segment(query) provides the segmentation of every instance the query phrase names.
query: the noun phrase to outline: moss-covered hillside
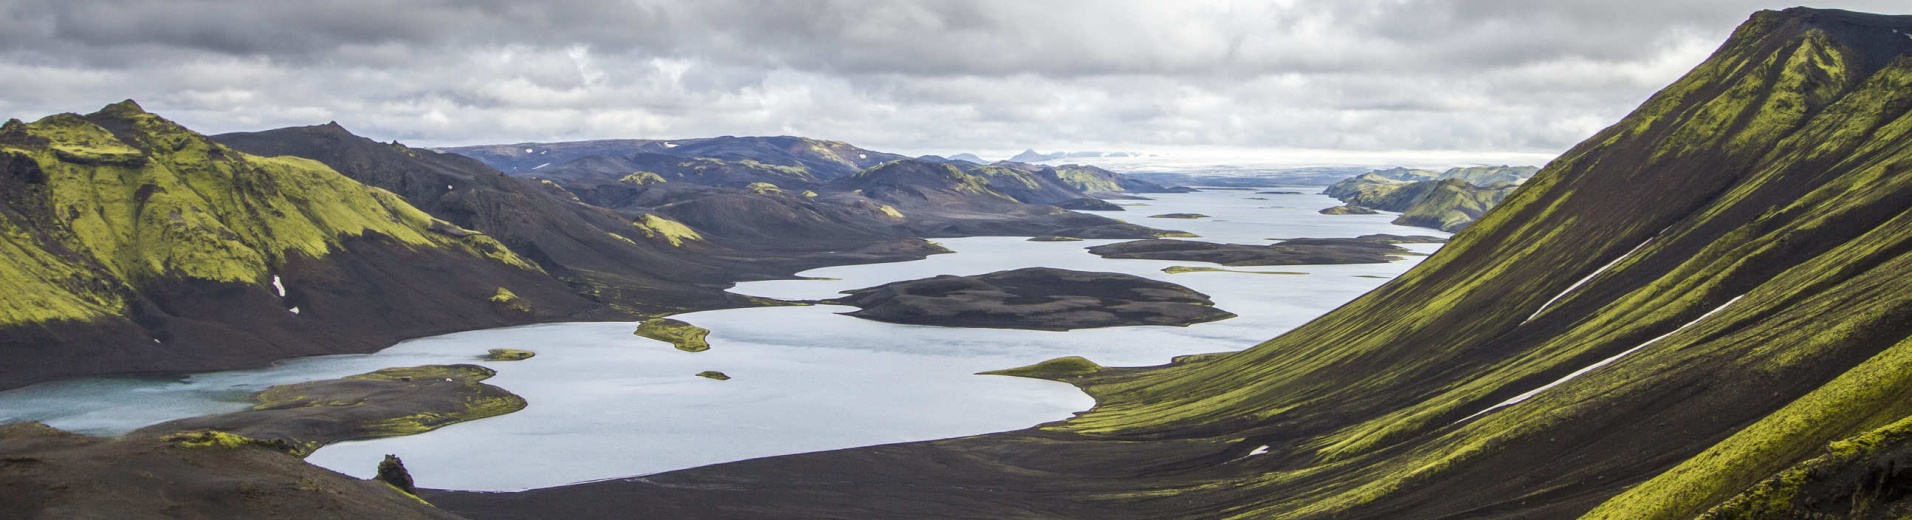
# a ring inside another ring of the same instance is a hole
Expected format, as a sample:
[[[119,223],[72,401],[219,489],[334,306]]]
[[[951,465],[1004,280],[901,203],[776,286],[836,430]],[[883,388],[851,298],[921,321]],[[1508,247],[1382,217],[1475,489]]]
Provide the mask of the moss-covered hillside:
[[[1099,406],[1068,421],[1010,434],[766,459],[647,477],[643,484],[590,484],[503,497],[442,497],[457,512],[536,506],[570,514],[565,502],[604,495],[683,517],[718,512],[725,517],[775,516],[1175,518],[1593,518],[1628,519],[1812,517],[1903,518],[1912,508],[1904,427],[1912,409],[1912,111],[1912,18],[1799,8],[1753,15],[1711,58],[1617,123],[1561,156],[1435,255],[1389,284],[1285,335],[1240,353],[1196,356],[1153,370],[1106,369],[1085,379]]]
[[[361,338],[382,338],[463,324],[501,324],[575,312],[586,305],[531,263],[485,235],[431,217],[390,192],[356,183],[318,162],[290,157],[259,157],[238,152],[155,115],[128,100],[90,115],[59,114],[29,124],[10,120],[0,131],[0,279],[8,288],[0,294],[0,352],[12,360],[0,374],[0,388],[62,375],[221,366],[283,356],[287,351],[317,353],[365,348]],[[455,315],[424,309],[401,310],[360,326],[341,321],[372,310],[413,306],[401,298],[357,309],[347,304],[399,286],[415,289],[419,300],[442,301]],[[500,286],[523,293],[533,311],[493,311],[487,297]],[[366,334],[356,330],[408,319],[411,324]],[[419,268],[440,272],[438,276],[398,277]],[[257,343],[249,352],[226,352],[248,342]],[[450,275],[480,282],[441,283]],[[443,266],[406,265],[427,258]]]
[[[1456,232],[1468,226],[1515,191],[1517,184],[1499,179],[1525,180],[1517,174],[1526,171],[1523,167],[1500,167],[1453,168],[1443,173],[1399,169],[1370,172],[1331,185],[1325,193],[1351,205],[1403,213],[1392,223]]]

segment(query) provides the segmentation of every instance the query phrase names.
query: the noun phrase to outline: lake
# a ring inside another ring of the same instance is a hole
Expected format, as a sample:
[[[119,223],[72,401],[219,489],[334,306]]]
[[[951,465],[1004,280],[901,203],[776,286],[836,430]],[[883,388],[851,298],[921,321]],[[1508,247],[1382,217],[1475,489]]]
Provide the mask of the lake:
[[[1235,269],[1305,274],[1162,273],[1164,267],[1202,263],[1100,259],[1083,249],[1116,241],[1030,242],[1022,238],[978,237],[939,241],[956,252],[919,261],[824,268],[801,273],[817,279],[742,283],[732,292],[785,299],[826,299],[846,290],[944,274],[966,275],[1033,266],[1126,273],[1177,283],[1212,296],[1217,306],[1241,317],[1186,327],[1123,327],[1059,332],[929,327],[868,321],[836,314],[855,309],[837,306],[755,308],[690,313],[675,318],[710,329],[711,350],[692,354],[631,334],[637,323],[560,323],[465,332],[405,341],[378,353],[291,359],[269,368],[184,375],[92,378],[42,384],[0,393],[0,423],[33,420],[85,434],[112,435],[171,419],[247,409],[250,394],[272,385],[345,376],[395,366],[475,362],[498,370],[491,383],[523,396],[531,404],[521,412],[447,427],[421,435],[333,444],[309,456],[310,463],[368,479],[385,453],[400,455],[421,488],[508,491],[654,473],[750,458],[1007,431],[1067,418],[1094,403],[1070,384],[975,374],[1074,354],[1117,367],[1161,364],[1178,355],[1246,349],[1314,318],[1410,269],[1421,257],[1386,264],[1253,267]],[[1447,236],[1439,231],[1390,225],[1393,214],[1324,216],[1315,211],[1340,204],[1312,187],[1274,189],[1307,194],[1258,194],[1253,190],[1154,195],[1123,212],[1096,212],[1151,227],[1186,230],[1216,242],[1265,243],[1274,238],[1347,237],[1376,233]],[[513,363],[478,360],[491,347],[535,350],[537,357]],[[1176,211],[1211,215],[1197,220],[1147,218]],[[734,379],[719,382],[693,375],[704,370],[723,371]],[[1439,245],[1408,245],[1429,254]]]

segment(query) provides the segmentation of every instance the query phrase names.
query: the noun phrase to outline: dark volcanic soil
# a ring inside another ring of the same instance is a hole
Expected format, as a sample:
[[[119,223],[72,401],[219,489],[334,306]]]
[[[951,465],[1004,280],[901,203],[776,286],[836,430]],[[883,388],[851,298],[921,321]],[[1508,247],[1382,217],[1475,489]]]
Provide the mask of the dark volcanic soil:
[[[1132,325],[1186,325],[1231,318],[1236,315],[1214,308],[1208,296],[1174,284],[1118,273],[1083,272],[1049,268],[1029,268],[971,276],[945,276],[900,282],[846,292],[850,296],[830,301],[862,308],[847,315],[879,321],[937,326],[1061,330]]]
[[[479,382],[496,375],[494,370],[481,366],[459,364],[386,369],[343,378],[275,386],[255,395],[258,405],[247,411],[183,419],[154,425],[132,432],[128,437],[157,437],[183,431],[216,430],[263,441],[282,442],[301,455],[323,446],[338,441],[417,434],[454,423],[516,412],[528,405],[524,399],[501,388]]]
[[[1183,240],[1160,239],[1125,242],[1087,248],[1091,253],[1110,259],[1142,259],[1208,262],[1231,266],[1297,265],[1386,263],[1413,252],[1393,244],[1406,243],[1441,243],[1444,239],[1426,236],[1402,236],[1377,234],[1351,238],[1297,238],[1266,246],[1239,244],[1223,244]]]
[[[387,369],[339,379],[275,386],[254,396],[260,404],[253,410],[173,421],[138,430],[118,440],[67,433],[35,422],[0,426],[0,518],[458,518],[376,480],[360,480],[305,463],[300,457],[328,443],[344,440],[420,433],[448,424],[522,410],[526,401],[497,387],[479,383],[494,373],[474,364]]]

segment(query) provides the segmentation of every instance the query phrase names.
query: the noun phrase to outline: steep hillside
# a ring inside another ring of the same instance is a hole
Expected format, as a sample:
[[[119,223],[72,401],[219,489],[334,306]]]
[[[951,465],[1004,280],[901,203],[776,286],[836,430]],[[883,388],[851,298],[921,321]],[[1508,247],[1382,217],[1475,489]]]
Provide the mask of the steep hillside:
[[[467,157],[376,142],[352,134],[335,124],[214,136],[217,141],[247,153],[269,156],[287,155],[314,159],[359,182],[393,191],[426,212],[457,225],[485,233],[526,256],[550,274],[572,285],[583,294],[626,312],[653,313],[728,305],[722,290],[734,277],[726,273],[735,267],[710,264],[701,251],[687,251],[679,245],[647,239],[643,229],[616,212],[576,202],[562,192],[548,189],[534,180],[510,177]]]
[[[1622,120],[1557,159],[1438,253],[1389,284],[1283,336],[1240,353],[1189,357],[1156,370],[1100,370],[1082,382],[1099,406],[1070,420],[1025,432],[756,460],[649,477],[496,496],[437,494],[440,506],[474,516],[508,518],[526,509],[591,518],[590,504],[620,503],[620,511],[718,518],[785,516],[1196,518],[1690,518],[1713,511],[1722,518],[1824,514],[1893,519],[1907,514],[1905,428],[1912,414],[1912,196],[1912,25],[1912,18],[1799,8],[1753,15],[1712,57]]]
[[[147,112],[128,100],[87,116],[60,113],[29,124],[10,120],[0,134],[0,276],[8,289],[0,297],[0,354],[11,360],[0,373],[0,388],[74,375],[235,368],[292,356],[373,350],[401,338],[453,330],[513,324],[573,315],[594,306],[491,238],[425,214],[390,192],[358,184],[317,162],[287,157],[266,158],[239,152]],[[510,304],[494,300],[508,293]]]

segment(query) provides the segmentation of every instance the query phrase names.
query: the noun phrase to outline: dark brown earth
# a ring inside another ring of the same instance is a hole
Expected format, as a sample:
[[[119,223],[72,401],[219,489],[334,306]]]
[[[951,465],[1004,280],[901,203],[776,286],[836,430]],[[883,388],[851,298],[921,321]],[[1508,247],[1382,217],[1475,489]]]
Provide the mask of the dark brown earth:
[[[1445,240],[1436,237],[1383,235],[1379,234],[1350,238],[1304,238],[1290,239],[1271,245],[1222,244],[1196,241],[1165,239],[1134,241],[1091,247],[1088,252],[1110,259],[1141,259],[1208,262],[1231,266],[1307,265],[1330,264],[1386,263],[1414,253],[1393,244],[1406,243],[1439,243]]]
[[[526,406],[523,399],[481,381],[494,372],[472,364],[387,369],[340,379],[276,386],[256,395],[260,405],[247,411],[168,422],[144,428],[114,440],[63,432],[35,422],[0,426],[0,518],[458,518],[377,480],[361,480],[304,463],[301,456],[336,441],[418,433],[453,423],[513,412]]]
[[[263,441],[287,443],[300,456],[333,442],[421,433],[447,425],[518,411],[527,406],[525,400],[499,387],[480,383],[496,374],[494,370],[476,365],[442,365],[389,369],[337,379],[274,386],[255,395],[256,407],[240,412],[175,420],[146,427],[130,433],[127,437],[160,436],[182,431],[215,430]]]
[[[1236,315],[1213,307],[1213,302],[1205,295],[1174,284],[1120,273],[1085,272],[1048,268],[1028,268],[971,276],[944,276],[900,282],[845,292],[848,296],[826,302],[861,307],[847,315],[884,322],[959,327],[1059,330],[1136,325],[1186,325],[1231,318]]]

